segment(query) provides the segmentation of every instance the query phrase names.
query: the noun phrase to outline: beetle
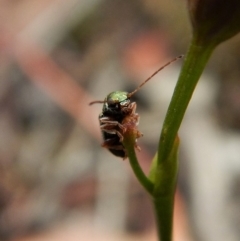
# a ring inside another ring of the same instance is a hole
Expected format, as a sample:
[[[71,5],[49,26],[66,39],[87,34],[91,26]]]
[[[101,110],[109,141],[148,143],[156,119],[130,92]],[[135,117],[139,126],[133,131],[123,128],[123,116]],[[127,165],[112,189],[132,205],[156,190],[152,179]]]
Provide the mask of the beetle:
[[[135,146],[136,149],[141,150],[137,143],[137,139],[144,135],[137,129],[139,121],[139,116],[136,112],[136,108],[137,106],[136,102],[131,102],[131,98],[136,92],[140,90],[143,85],[145,84],[160,71],[167,66],[179,59],[183,57],[183,55],[180,55],[167,63],[161,67],[156,71],[148,78],[143,82],[133,91],[129,93],[124,91],[115,91],[110,93],[103,101],[101,100],[94,101],[89,103],[89,105],[99,103],[103,104],[102,111],[99,116],[100,127],[104,141],[102,146],[106,148],[114,155],[126,159],[128,156],[126,149],[123,144],[124,134],[128,128],[132,128],[136,137]]]

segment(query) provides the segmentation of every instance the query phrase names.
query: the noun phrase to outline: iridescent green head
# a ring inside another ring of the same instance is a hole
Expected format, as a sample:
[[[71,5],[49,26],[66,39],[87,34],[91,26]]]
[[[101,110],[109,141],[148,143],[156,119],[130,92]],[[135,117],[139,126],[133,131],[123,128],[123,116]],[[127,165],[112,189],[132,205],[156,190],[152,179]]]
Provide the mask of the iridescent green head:
[[[115,114],[121,112],[121,107],[126,106],[130,103],[130,100],[128,96],[129,93],[128,92],[120,91],[114,91],[107,95],[107,96],[104,101],[103,110],[104,113],[106,113],[106,112],[110,114],[110,113]]]
[[[120,91],[116,91],[112,92],[108,95],[107,96],[105,101],[106,101],[107,104],[108,102],[108,106],[112,106],[119,103],[126,102],[124,101],[128,100],[128,92]]]

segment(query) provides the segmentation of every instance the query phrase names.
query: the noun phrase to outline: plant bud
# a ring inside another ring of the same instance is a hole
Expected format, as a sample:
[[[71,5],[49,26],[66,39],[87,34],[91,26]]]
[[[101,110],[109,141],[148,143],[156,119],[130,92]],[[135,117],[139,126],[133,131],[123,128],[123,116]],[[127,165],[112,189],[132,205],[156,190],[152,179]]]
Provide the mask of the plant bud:
[[[228,39],[237,34],[240,30],[240,0],[188,0],[188,6],[191,20],[193,28],[193,34],[196,39],[197,43],[201,45],[208,44],[216,45]]]

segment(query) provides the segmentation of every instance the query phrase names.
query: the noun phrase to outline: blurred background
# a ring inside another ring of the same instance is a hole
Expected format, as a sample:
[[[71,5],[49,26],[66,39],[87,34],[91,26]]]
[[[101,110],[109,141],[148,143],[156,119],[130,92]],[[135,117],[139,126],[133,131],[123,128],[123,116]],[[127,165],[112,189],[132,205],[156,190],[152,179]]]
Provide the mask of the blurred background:
[[[0,180],[0,240],[26,241],[49,240],[88,240],[97,241],[140,240],[156,241],[155,223],[150,198],[138,183],[131,171],[128,161],[115,157],[105,149],[101,148],[101,135],[98,121],[101,105],[88,106],[89,102],[96,100],[103,100],[108,93],[115,90],[131,91],[161,66],[176,56],[185,53],[191,37],[191,29],[188,19],[185,1],[167,0],[135,0],[129,1],[113,0],[0,0],[0,9]],[[174,223],[174,241],[238,241],[240,236],[240,150],[240,67],[240,37],[238,36],[218,47],[211,59],[201,79],[185,117],[180,133],[181,140],[179,180],[177,190]],[[138,154],[143,169],[148,172],[151,159],[155,153],[163,119],[179,73],[182,59],[163,70],[133,97],[138,105],[137,111],[141,118],[139,128],[145,137],[139,139],[139,144],[142,149]]]

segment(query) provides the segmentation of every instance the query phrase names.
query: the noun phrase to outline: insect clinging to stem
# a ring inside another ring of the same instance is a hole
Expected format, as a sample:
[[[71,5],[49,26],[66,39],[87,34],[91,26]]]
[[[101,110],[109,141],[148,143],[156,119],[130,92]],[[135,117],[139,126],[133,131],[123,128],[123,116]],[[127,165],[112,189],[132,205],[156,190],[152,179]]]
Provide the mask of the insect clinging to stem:
[[[136,102],[131,102],[130,98],[138,91],[151,79],[159,72],[164,68],[179,59],[183,57],[183,55],[179,55],[181,56],[176,57],[161,67],[156,71],[149,77],[139,85],[136,89],[129,93],[124,91],[116,91],[112,92],[103,100],[99,100],[88,103],[90,105],[98,103],[103,104],[102,111],[99,116],[100,127],[102,134],[103,138],[103,142],[102,146],[106,148],[113,154],[118,157],[122,157],[124,159],[128,157],[126,149],[123,144],[124,137],[124,133],[130,128],[133,130],[136,138],[135,143],[135,148],[139,150],[141,149],[137,144],[137,139],[144,135],[138,131],[137,126],[139,122],[139,115],[135,112],[137,106]]]

